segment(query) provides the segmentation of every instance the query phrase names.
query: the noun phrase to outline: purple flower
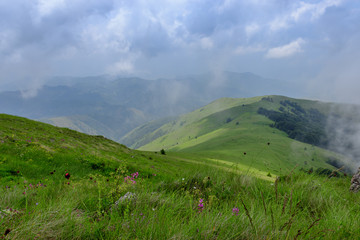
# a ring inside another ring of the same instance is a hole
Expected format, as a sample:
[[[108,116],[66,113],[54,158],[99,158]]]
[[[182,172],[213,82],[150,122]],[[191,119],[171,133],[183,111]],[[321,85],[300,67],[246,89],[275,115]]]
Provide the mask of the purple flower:
[[[137,178],[139,175],[139,173],[137,172],[133,173],[130,175],[134,178]]]
[[[235,207],[232,209],[233,215],[236,215],[236,217],[239,213],[239,209]]]
[[[203,199],[200,199],[199,202],[198,207],[198,211],[199,213],[202,212],[203,208],[204,209]]]

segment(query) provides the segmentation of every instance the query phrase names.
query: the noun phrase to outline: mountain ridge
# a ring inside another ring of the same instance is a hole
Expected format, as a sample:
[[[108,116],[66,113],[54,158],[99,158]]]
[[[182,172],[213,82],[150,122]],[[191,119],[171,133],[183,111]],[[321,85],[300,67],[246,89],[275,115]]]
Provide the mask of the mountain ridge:
[[[120,142],[123,137],[133,129],[147,122],[165,117],[175,116],[189,112],[221,97],[246,97],[276,93],[290,93],[286,82],[266,78],[250,73],[240,73],[223,71],[217,74],[209,73],[197,75],[192,75],[169,79],[148,80],[137,77],[114,77],[105,75],[89,77],[58,77],[48,81],[43,88],[39,89],[35,97],[23,99],[21,91],[4,92],[0,93],[0,112],[37,119],[54,124],[61,127],[67,127],[93,134],[100,134]],[[105,131],[97,127],[97,121],[112,131]],[[55,120],[62,117],[63,121]]]

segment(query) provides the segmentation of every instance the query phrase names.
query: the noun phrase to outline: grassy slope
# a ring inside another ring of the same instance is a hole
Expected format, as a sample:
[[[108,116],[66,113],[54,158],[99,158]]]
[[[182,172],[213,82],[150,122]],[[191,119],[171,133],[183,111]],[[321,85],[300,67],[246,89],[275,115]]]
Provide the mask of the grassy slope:
[[[336,156],[340,158],[337,154],[326,150],[293,140],[287,137],[285,133],[274,128],[269,127],[272,121],[256,113],[259,107],[276,110],[281,106],[279,102],[286,99],[296,102],[306,109],[312,108],[316,108],[323,112],[327,112],[331,105],[327,104],[305,100],[299,100],[278,96],[272,96],[273,102],[261,100],[261,97],[248,99],[223,99],[217,103],[212,104],[224,105],[217,111],[206,111],[210,114],[201,115],[202,108],[189,114],[181,117],[173,126],[177,126],[186,119],[193,119],[188,124],[181,127],[174,128],[165,135],[140,148],[142,150],[158,150],[163,148],[186,158],[217,161],[226,161],[233,164],[239,164],[239,167],[246,171],[250,168],[255,171],[260,171],[260,174],[265,175],[269,172],[278,175],[283,171],[288,171],[297,166],[306,168],[315,167],[334,168],[325,162],[329,156]],[[163,131],[169,127],[166,125],[157,130]],[[232,105],[228,104],[231,101]]]
[[[166,155],[136,151],[101,137],[90,136],[66,129],[56,128],[49,125],[6,115],[0,115],[0,238],[9,239],[295,239],[358,239],[360,234],[357,224],[360,196],[348,192],[349,178],[327,178],[314,175],[283,173],[287,176],[275,182],[267,181],[240,174],[235,168],[227,167],[227,163],[216,161],[211,164],[199,162],[173,153]],[[137,195],[133,200],[120,202],[117,208],[114,202],[127,192],[132,192]],[[123,178],[135,172],[139,173],[136,184],[126,183]],[[70,181],[64,178],[65,171],[71,174]]]
[[[251,103],[257,101],[262,98],[258,97],[254,98],[246,98],[242,99],[228,98],[222,98],[211,103],[203,107],[188,114],[183,115],[177,118],[170,119],[163,124],[159,125],[163,120],[159,120],[146,124],[135,129],[122,138],[122,141],[125,142],[130,143],[130,147],[134,148],[138,148],[151,142],[160,137],[177,130],[182,130],[184,126],[190,125],[195,122],[203,118],[220,111],[236,106],[240,104]]]

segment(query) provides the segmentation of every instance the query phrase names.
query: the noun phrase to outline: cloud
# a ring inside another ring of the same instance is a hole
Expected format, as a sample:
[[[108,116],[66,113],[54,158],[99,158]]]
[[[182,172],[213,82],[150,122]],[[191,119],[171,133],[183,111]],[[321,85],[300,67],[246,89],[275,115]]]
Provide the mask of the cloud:
[[[214,45],[213,41],[209,38],[207,37],[202,38],[200,40],[201,48],[206,49],[212,49]]]
[[[39,13],[39,16],[40,18],[51,14],[54,10],[63,8],[65,5],[65,0],[38,0],[37,8]]]
[[[258,0],[254,1],[218,0],[213,1],[203,0],[196,1],[184,0],[135,0],[131,1],[71,0],[14,0],[0,2],[0,92],[9,86],[38,89],[48,76],[59,75],[69,75],[82,76],[86,75],[128,73],[139,76],[150,75],[154,78],[163,77],[174,77],[178,74],[212,72],[215,66],[220,73],[219,60],[221,58],[221,68],[231,71],[250,71],[273,78],[293,79],[297,81],[305,81],[297,73],[294,79],[294,71],[315,74],[319,71],[315,66],[322,66],[325,57],[333,57],[331,51],[342,48],[346,41],[358,32],[360,3],[340,0],[296,1]],[[308,60],[292,66],[293,62],[280,62],[276,59],[294,56],[301,52],[301,57]],[[328,39],[326,43],[320,39]],[[335,58],[342,58],[335,54]]]
[[[248,25],[245,28],[245,32],[247,37],[249,38],[253,36],[255,34],[260,30],[260,26],[259,25],[255,23],[252,23]]]
[[[311,22],[321,17],[329,7],[337,7],[341,5],[344,0],[324,0],[317,3],[309,3],[302,1],[296,2],[294,1],[295,5],[291,11],[286,11],[285,13],[275,17],[269,24],[270,31],[277,31],[289,28],[297,23],[302,21],[305,22],[309,21]]]
[[[343,1],[344,0],[325,0],[318,3],[310,3],[300,2],[300,6],[296,9],[290,14],[291,18],[295,21],[299,21],[302,17],[310,16],[310,20],[314,20],[318,18],[324,14],[327,8],[339,6]]]
[[[257,45],[259,46],[240,46],[235,49],[234,54],[240,55],[249,54],[265,51],[265,48],[261,46]]]
[[[265,56],[267,58],[284,58],[292,56],[297,53],[303,52],[301,46],[306,42],[301,38],[298,39],[288,44],[278,47],[272,48],[268,50]]]
[[[134,67],[132,62],[128,60],[129,61],[123,60],[125,61],[119,61],[111,65],[107,68],[107,73],[113,75],[125,74],[129,74],[133,72],[134,71]]]

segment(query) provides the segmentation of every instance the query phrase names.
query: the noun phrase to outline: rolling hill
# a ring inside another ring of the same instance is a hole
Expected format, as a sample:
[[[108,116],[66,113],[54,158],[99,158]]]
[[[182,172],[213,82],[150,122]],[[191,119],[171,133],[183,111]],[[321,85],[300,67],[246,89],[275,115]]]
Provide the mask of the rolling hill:
[[[307,169],[320,167],[327,168],[346,166],[347,172],[356,170],[356,164],[351,159],[356,156],[354,148],[349,148],[345,151],[340,151],[332,142],[341,137],[335,129],[341,129],[340,121],[345,118],[346,113],[341,112],[344,108],[342,104],[324,103],[316,101],[294,99],[281,96],[265,96],[242,99],[223,98],[215,101],[206,106],[174,119],[169,120],[160,127],[155,128],[159,122],[149,123],[134,130],[124,137],[122,141],[132,147],[148,151],[158,151],[164,148],[168,153],[176,152],[176,154],[214,162],[223,161],[240,164],[245,168],[249,167],[266,172],[280,174],[284,169],[289,170],[297,165],[301,168]],[[358,121],[359,117],[353,110],[352,123]],[[344,140],[341,144],[350,146],[348,141]],[[328,119],[332,119],[331,128]],[[345,126],[351,129],[351,123]],[[355,130],[350,132],[356,134]]]

